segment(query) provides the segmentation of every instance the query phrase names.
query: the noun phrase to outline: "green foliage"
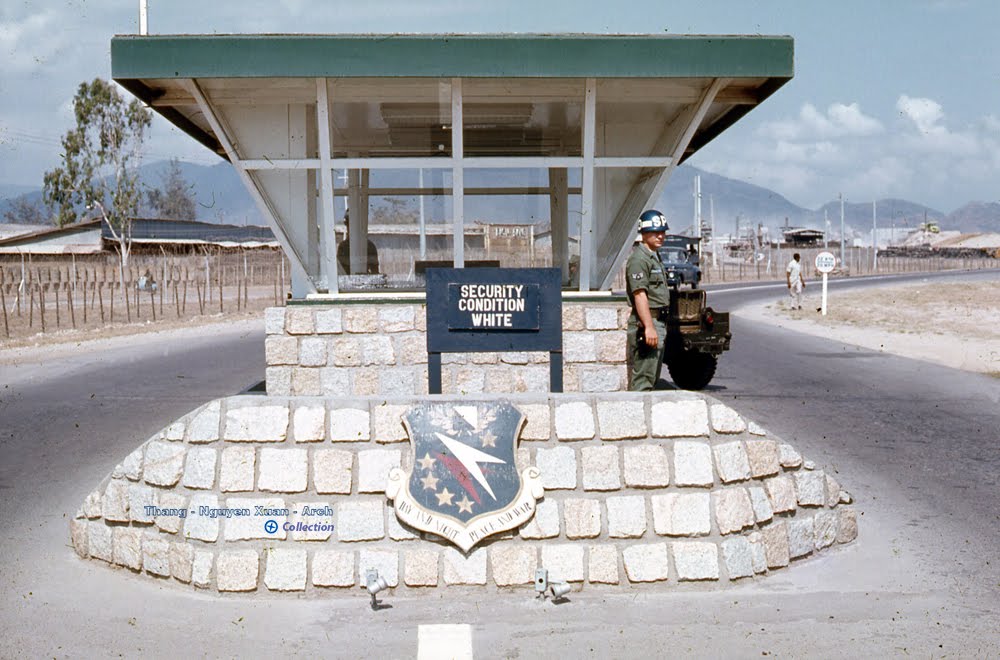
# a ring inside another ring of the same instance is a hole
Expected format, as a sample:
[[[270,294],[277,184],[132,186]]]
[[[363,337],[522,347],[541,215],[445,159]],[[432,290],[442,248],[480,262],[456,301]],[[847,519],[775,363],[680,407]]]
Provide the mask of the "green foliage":
[[[131,238],[131,221],[138,208],[141,194],[138,176],[142,145],[151,121],[151,113],[137,100],[126,103],[113,84],[101,79],[95,79],[89,83],[81,83],[73,102],[76,124],[62,139],[62,166],[44,174],[44,199],[56,212],[56,221],[59,226],[76,221],[81,210],[96,210],[119,242],[123,261],[127,261]]]
[[[171,159],[170,168],[163,180],[162,188],[147,191],[147,200],[154,214],[160,218],[184,220],[196,220],[196,210],[195,201],[192,194],[192,186],[186,182],[182,173],[177,159]]]

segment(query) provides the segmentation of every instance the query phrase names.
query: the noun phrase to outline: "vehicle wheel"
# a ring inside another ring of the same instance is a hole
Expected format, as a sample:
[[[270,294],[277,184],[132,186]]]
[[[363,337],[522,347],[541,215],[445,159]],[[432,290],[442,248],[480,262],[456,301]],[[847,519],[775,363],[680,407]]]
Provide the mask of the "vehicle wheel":
[[[710,354],[697,351],[681,351],[666,359],[666,365],[673,381],[678,388],[688,390],[702,390],[709,384],[713,377],[717,366],[717,358]]]

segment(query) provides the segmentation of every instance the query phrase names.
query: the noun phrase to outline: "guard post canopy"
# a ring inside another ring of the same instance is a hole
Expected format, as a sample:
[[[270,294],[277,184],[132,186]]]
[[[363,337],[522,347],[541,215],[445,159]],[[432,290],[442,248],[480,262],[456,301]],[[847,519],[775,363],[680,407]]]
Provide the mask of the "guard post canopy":
[[[793,76],[793,42],[791,37],[618,35],[500,35],[230,35],[118,36],[112,40],[112,78],[181,129],[233,164],[284,248],[293,267],[293,294],[296,298],[370,288],[420,288],[424,269],[433,265],[561,268],[565,287],[583,291],[608,289],[627,255],[639,213],[658,198],[674,168],[786,83]],[[373,265],[371,242],[379,254]]]

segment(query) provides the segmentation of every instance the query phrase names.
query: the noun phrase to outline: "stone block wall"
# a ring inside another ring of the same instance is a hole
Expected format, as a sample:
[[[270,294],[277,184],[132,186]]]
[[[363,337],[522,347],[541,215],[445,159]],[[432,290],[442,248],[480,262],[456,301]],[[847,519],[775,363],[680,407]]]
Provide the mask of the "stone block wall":
[[[403,396],[427,394],[426,305],[403,303],[332,304],[295,304],[266,310],[266,378],[268,394],[282,396]],[[625,329],[629,311],[624,301],[563,304],[563,376],[565,392],[606,392],[627,390]],[[487,392],[549,392],[548,352],[446,354],[442,356],[442,391],[446,394],[477,394]]]
[[[517,529],[487,539],[465,554],[439,538],[401,525],[384,493],[389,470],[412,463],[401,415],[421,398],[335,398],[240,396],[210,402],[156,434],[122,461],[90,495],[69,525],[72,543],[78,555],[168,582],[221,592],[331,594],[363,585],[365,570],[373,568],[394,588],[415,591],[436,587],[489,589],[530,588],[536,567],[548,568],[551,579],[568,581],[577,589],[636,589],[698,581],[720,585],[757,578],[857,537],[857,516],[835,476],[803,459],[794,448],[710,397],[686,392],[659,392],[651,394],[549,395],[522,394],[506,397],[527,417],[517,454],[519,470],[533,464],[540,470],[545,491],[533,518]]]

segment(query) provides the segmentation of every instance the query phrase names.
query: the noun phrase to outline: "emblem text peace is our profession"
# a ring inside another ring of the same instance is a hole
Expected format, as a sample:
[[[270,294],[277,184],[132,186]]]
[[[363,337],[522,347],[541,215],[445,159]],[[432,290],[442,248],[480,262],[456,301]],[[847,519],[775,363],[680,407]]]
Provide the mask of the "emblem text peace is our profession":
[[[460,296],[457,304],[460,311],[471,313],[473,327],[513,327],[513,313],[526,311],[526,300],[524,296],[524,285],[484,284],[463,284],[460,288]]]

